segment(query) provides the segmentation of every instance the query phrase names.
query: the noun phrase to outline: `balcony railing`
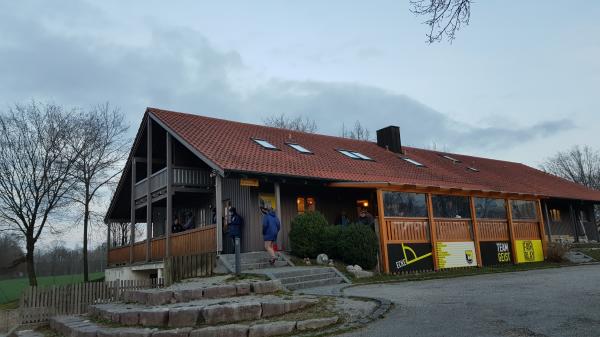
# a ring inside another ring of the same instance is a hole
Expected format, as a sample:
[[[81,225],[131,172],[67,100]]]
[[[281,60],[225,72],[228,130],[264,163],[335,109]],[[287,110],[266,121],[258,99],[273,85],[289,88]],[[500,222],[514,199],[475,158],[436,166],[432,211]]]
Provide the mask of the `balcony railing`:
[[[173,167],[173,186],[200,187],[206,187],[211,185],[210,171],[186,167]],[[166,187],[168,178],[166,168],[165,168],[156,172],[150,176],[150,192],[153,193]],[[145,197],[147,194],[147,189],[148,179],[144,178],[135,184],[135,200]]]

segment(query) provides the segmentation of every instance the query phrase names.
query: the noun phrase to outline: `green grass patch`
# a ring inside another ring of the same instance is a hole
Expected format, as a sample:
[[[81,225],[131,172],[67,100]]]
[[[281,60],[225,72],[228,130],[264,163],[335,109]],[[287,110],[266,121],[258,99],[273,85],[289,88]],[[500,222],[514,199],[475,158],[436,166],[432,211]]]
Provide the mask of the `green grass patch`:
[[[372,277],[357,279],[352,279],[353,284],[378,283],[412,281],[416,281],[449,278],[478,275],[496,273],[513,272],[540,269],[557,268],[563,266],[564,264],[549,262],[537,262],[535,263],[528,263],[512,265],[475,268],[477,267],[447,269],[436,272],[415,273],[398,275],[394,275],[378,274]]]
[[[18,301],[22,292],[29,286],[29,280],[26,278],[10,279],[0,281],[0,304],[4,304],[16,301]],[[83,274],[75,274],[71,275],[37,277],[38,286],[45,286],[62,285],[79,283],[83,282]],[[102,271],[97,273],[90,273],[90,280],[94,281],[102,279],[105,275]]]
[[[594,249],[588,248],[578,248],[573,250],[578,251],[592,258],[597,261],[600,261],[600,249],[598,248]]]

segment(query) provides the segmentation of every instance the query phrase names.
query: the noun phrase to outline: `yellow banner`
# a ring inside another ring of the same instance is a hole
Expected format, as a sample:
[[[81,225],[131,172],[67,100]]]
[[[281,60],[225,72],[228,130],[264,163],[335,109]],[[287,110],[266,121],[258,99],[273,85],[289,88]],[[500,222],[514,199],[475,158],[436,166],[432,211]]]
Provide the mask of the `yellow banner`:
[[[516,259],[517,263],[522,263],[539,262],[544,261],[543,251],[542,244],[541,240],[515,240],[516,250]]]

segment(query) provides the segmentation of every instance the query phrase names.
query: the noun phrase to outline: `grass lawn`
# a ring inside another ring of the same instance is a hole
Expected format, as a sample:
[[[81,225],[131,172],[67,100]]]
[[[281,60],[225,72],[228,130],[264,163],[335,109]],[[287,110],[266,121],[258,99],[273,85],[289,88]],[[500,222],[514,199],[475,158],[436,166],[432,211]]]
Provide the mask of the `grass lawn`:
[[[19,299],[22,292],[28,285],[28,278],[9,279],[0,281],[0,309],[2,309],[3,305],[13,302]],[[40,286],[63,285],[68,284],[79,283],[83,281],[83,274],[74,274],[72,275],[37,277],[39,287]],[[90,280],[97,280],[103,278],[104,276],[103,271],[98,273],[90,273]]]

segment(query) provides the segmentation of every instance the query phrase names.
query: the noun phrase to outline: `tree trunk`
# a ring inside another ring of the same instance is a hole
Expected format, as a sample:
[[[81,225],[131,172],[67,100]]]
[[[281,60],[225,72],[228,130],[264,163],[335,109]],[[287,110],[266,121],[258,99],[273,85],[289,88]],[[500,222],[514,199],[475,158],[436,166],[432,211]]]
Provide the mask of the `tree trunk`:
[[[84,282],[89,282],[88,261],[88,234],[89,212],[89,205],[86,201],[85,207],[84,214],[83,226],[84,224],[83,239],[83,266]]]
[[[27,241],[26,250],[26,260],[29,283],[30,286],[37,286],[37,279],[35,271],[34,260],[34,243],[28,237]]]

